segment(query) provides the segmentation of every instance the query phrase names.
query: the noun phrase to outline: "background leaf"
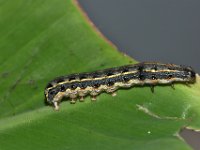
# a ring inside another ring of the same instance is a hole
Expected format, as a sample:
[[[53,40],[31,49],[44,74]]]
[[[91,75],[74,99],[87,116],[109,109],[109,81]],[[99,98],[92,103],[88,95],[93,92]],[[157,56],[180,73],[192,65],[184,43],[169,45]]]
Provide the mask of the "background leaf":
[[[153,95],[148,87],[138,87],[127,90],[120,90],[117,97],[112,97],[107,94],[101,94],[95,103],[91,102],[88,96],[83,103],[78,102],[74,106],[67,102],[62,102],[60,111],[56,112],[50,107],[44,105],[44,88],[49,81],[57,76],[78,72],[83,72],[90,71],[132,63],[136,62],[115,50],[117,49],[109,44],[91,25],[81,12],[77,5],[76,1],[70,0],[17,0],[13,1],[9,0],[0,0],[0,48],[1,52],[0,59],[0,102],[1,106],[0,111],[0,149],[12,149],[123,149],[169,149],[169,144],[171,149],[190,149],[184,141],[179,138],[178,133],[181,128],[185,126],[195,129],[200,129],[200,112],[199,108],[200,104],[200,91],[199,77],[196,84],[189,87],[182,85],[175,85],[176,91],[169,86],[157,87]]]

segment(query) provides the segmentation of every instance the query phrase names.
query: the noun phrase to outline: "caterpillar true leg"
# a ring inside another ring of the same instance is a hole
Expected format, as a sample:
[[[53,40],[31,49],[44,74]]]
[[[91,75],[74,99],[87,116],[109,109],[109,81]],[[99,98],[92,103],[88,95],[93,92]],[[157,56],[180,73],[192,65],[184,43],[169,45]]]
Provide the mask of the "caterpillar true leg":
[[[73,104],[77,103],[76,102],[76,99],[71,99],[70,103]]]
[[[79,100],[81,102],[85,101],[84,100],[84,97],[82,95]]]
[[[96,101],[96,96],[92,95],[91,98],[92,101]]]
[[[117,96],[117,93],[116,92],[112,92],[111,94],[113,97]]]
[[[55,110],[59,110],[58,102],[54,102],[54,104]]]

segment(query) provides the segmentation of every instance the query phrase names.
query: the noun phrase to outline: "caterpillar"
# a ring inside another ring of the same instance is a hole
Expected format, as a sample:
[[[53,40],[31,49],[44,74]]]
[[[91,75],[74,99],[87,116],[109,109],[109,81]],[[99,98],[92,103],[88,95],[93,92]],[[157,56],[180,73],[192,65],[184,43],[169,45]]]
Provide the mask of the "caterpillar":
[[[72,74],[65,76],[58,77],[48,83],[45,89],[45,93],[46,101],[51,105],[53,105],[56,110],[60,109],[58,103],[60,103],[63,97],[69,97],[71,102],[71,103],[75,103],[79,97],[79,101],[83,101],[85,96],[91,95],[92,100],[96,100],[96,96],[103,92],[111,93],[114,97],[116,94],[116,90],[120,88],[128,88],[136,86],[141,86],[146,85],[151,87],[153,93],[154,86],[164,84],[172,85],[175,83],[186,83],[184,84],[194,83],[196,80],[196,74],[194,70],[190,67],[186,66],[171,64],[166,64],[155,62],[145,62],[137,64],[128,65],[112,68],[91,72]]]

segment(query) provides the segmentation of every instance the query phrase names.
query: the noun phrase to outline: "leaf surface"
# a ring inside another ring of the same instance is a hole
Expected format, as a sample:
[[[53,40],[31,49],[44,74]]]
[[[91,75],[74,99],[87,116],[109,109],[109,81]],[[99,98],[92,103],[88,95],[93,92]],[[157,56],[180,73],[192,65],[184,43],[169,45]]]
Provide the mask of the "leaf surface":
[[[85,102],[73,105],[66,101],[61,103],[59,112],[54,111],[51,107],[44,105],[44,88],[49,81],[58,76],[74,73],[91,71],[128,64],[137,62],[117,51],[115,47],[108,43],[95,29],[83,14],[75,1],[71,0],[6,0],[0,0],[0,49],[1,53],[0,58],[0,123],[0,149],[5,150],[16,149],[53,149],[102,149],[106,150],[121,149],[134,149],[141,150],[146,149],[153,150],[160,149],[187,150],[191,149],[183,140],[179,138],[178,133],[181,128],[186,126],[194,129],[199,130],[200,126],[200,89],[199,76],[195,85],[188,86],[176,83],[174,91],[170,86],[156,86],[155,93],[151,93],[149,87],[137,87],[127,90],[119,90],[116,97],[106,94],[102,94],[98,97],[96,102],[91,102],[90,98],[86,97]]]

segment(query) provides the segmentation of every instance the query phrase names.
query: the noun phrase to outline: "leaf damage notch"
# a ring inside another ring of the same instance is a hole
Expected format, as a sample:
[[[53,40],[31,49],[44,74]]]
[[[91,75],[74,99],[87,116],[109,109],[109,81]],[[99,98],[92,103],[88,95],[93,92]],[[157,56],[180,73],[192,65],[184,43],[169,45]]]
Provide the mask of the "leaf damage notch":
[[[156,114],[150,110],[148,110],[150,109],[146,107],[138,104],[136,104],[137,109],[140,111],[141,111],[150,116],[157,119],[161,119],[174,120],[183,120],[186,118],[182,118],[167,116],[161,116]]]

